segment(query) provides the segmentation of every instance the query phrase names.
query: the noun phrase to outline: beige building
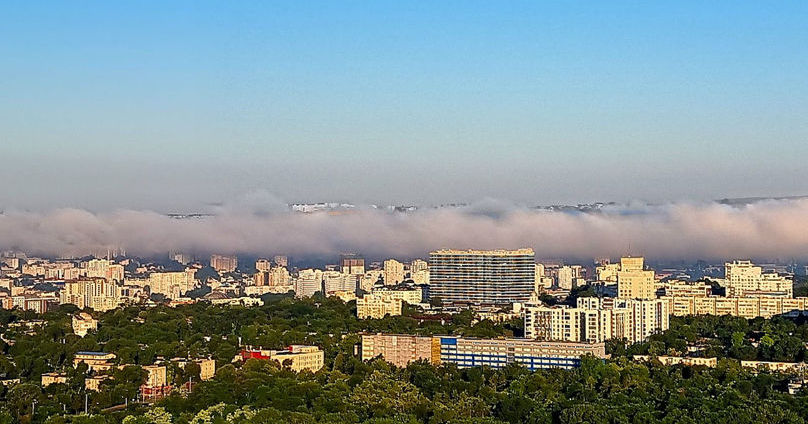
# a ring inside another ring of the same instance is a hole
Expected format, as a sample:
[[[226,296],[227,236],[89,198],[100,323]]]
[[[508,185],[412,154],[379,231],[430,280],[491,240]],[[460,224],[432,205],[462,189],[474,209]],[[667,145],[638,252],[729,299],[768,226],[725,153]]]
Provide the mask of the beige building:
[[[702,297],[680,296],[665,296],[660,299],[667,302],[672,315],[676,316],[697,315],[727,315],[738,316],[750,319],[758,317],[770,318],[776,315],[805,310],[808,298],[756,297],[726,297],[714,296]]]
[[[357,316],[360,319],[377,319],[384,318],[386,315],[395,316],[401,315],[402,311],[403,303],[401,299],[382,294],[368,294],[356,300]]]
[[[751,295],[758,296],[762,294],[766,294],[781,295],[787,297],[793,297],[793,281],[789,278],[773,273],[763,273],[762,268],[753,264],[749,261],[740,260],[725,263],[725,279],[718,281],[721,286],[726,288],[727,296],[732,297],[736,297]]]
[[[428,360],[434,364],[449,363],[455,364],[460,368],[483,366],[494,368],[501,368],[513,363],[520,364],[531,370],[550,368],[571,368],[579,366],[581,356],[591,355],[600,358],[607,358],[604,343],[584,343],[541,341],[525,339],[486,339],[445,336],[426,337],[409,335],[377,334],[362,336],[362,359],[367,360],[380,356],[397,366],[403,367],[414,360]]]
[[[411,362],[419,360],[425,360],[432,361],[432,338],[407,335],[373,334],[371,335],[362,335],[362,360],[366,361],[374,358],[380,355],[385,360],[399,367],[405,367]]]
[[[115,367],[114,362],[116,356],[114,353],[94,352],[77,352],[74,357],[73,366],[76,367],[82,363],[88,364],[88,371],[95,372],[103,372]]]
[[[392,299],[399,299],[403,302],[412,305],[418,304],[423,302],[423,293],[421,287],[413,287],[411,288],[392,289],[386,288],[377,289],[373,291],[372,294],[390,297]]]
[[[255,263],[255,267],[258,272],[269,272],[271,268],[271,261],[267,259],[258,259]]]
[[[154,272],[149,275],[147,282],[151,293],[157,293],[162,294],[171,299],[175,299],[181,297],[186,293],[194,289],[196,285],[195,277],[196,269],[192,268],[188,268],[184,271],[172,272]]]
[[[620,263],[612,263],[604,262],[595,268],[596,277],[597,281],[608,283],[617,283],[618,275],[619,270],[620,272]]]
[[[114,309],[120,305],[122,301],[119,288],[116,284],[102,278],[91,278],[65,282],[64,287],[60,293],[60,304],[75,304],[79,309],[90,308],[101,312]]]
[[[213,254],[210,259],[210,266],[219,273],[226,273],[233,272],[237,269],[238,263],[237,257],[233,256],[229,256],[219,255]]]
[[[717,367],[717,358],[713,357],[712,358],[692,357],[663,356],[633,355],[633,359],[640,361],[650,361],[655,359],[667,366],[679,365],[694,366],[703,366],[713,368]]]
[[[72,317],[72,325],[73,331],[77,336],[83,337],[87,335],[90,331],[97,331],[98,321],[92,317],[89,313],[84,312],[80,312]]]
[[[630,299],[655,299],[654,271],[650,270],[644,270],[644,257],[625,257],[621,258],[620,269],[617,274],[618,290],[618,297]]]
[[[150,387],[160,387],[168,385],[167,372],[167,367],[160,365],[146,365],[141,368],[148,372],[147,379],[143,386]]]
[[[52,384],[65,384],[68,382],[68,378],[66,374],[53,372],[51,373],[45,373],[41,375],[41,385],[43,388],[48,386]]]
[[[100,391],[101,384],[112,377],[109,375],[102,374],[98,375],[85,377],[84,384],[85,382],[85,389],[89,391],[96,391],[96,392]]]
[[[285,350],[277,351],[272,350],[250,349],[245,349],[241,351],[240,356],[240,360],[256,359],[277,361],[283,367],[287,367],[296,372],[300,372],[304,370],[315,372],[321,369],[324,365],[324,352],[316,346],[292,345]],[[235,359],[239,359],[238,355]]]
[[[667,302],[654,299],[617,299],[579,298],[576,307],[535,305],[531,303],[525,307],[525,337],[530,339],[579,342],[602,342],[612,339],[626,339],[632,343],[644,340],[652,334],[669,329],[669,314]]]
[[[383,277],[384,285],[391,286],[399,284],[404,281],[404,264],[394,259],[389,259],[384,261],[383,267],[384,271]]]

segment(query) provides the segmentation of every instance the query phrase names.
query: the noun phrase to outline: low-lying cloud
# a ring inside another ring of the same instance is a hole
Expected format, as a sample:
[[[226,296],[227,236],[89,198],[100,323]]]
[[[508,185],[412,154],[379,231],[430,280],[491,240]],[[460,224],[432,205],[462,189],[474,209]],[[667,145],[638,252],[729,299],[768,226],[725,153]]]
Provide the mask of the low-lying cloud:
[[[252,201],[218,207],[214,215],[202,218],[176,219],[156,212],[137,210],[121,210],[104,213],[93,213],[78,209],[59,209],[40,213],[7,211],[0,216],[0,249],[15,249],[46,256],[79,256],[123,247],[129,254],[142,256],[161,255],[171,250],[203,254],[216,253],[261,255],[286,254],[296,256],[335,256],[342,252],[360,252],[372,258],[395,257],[403,258],[424,257],[431,250],[439,248],[534,248],[538,258],[568,258],[615,257],[629,252],[657,259],[791,258],[808,259],[808,200],[761,201],[743,206],[731,206],[715,203],[700,204],[676,203],[655,206],[637,205],[607,207],[596,213],[571,213],[518,207],[504,202],[486,201],[461,208],[426,209],[404,214],[365,208],[338,215],[323,213],[306,214],[289,212],[283,207]]]

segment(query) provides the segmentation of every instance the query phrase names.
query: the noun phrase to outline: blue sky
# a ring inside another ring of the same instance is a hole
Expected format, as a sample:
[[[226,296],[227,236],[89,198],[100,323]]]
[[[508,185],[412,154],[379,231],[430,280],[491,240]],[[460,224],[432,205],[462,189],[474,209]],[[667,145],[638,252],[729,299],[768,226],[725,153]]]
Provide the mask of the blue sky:
[[[122,207],[187,211],[256,191],[269,191],[288,201],[338,200],[387,203],[440,203],[494,197],[532,204],[641,199],[654,201],[742,196],[807,194],[808,114],[808,12],[807,2],[345,2],[21,2],[5,2],[0,19],[0,174],[0,208],[39,209],[66,206],[102,209]]]

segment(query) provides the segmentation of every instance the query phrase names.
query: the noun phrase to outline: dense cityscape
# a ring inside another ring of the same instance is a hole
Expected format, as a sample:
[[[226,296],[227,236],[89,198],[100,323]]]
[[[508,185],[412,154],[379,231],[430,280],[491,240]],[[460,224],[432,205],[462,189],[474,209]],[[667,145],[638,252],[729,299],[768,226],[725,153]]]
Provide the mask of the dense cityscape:
[[[179,251],[149,261],[112,251],[103,257],[40,259],[15,250],[1,253],[0,301],[2,305],[2,417],[23,422],[239,422],[384,422],[585,422],[628,419],[665,422],[672,396],[696,396],[679,392],[637,394],[644,383],[630,380],[658,374],[680,374],[686,391],[701,390],[690,406],[706,420],[717,420],[709,404],[698,399],[716,388],[695,389],[701,380],[718,378],[723,407],[754,400],[762,408],[744,410],[745,422],[799,422],[806,379],[808,335],[805,270],[795,264],[755,264],[748,260],[730,260],[723,264],[698,263],[654,271],[638,256],[596,260],[584,265],[537,259],[532,248],[508,250],[434,250],[425,259],[369,261],[359,254],[341,254],[335,264],[301,270],[284,254],[247,262],[236,255],[213,254],[203,260]],[[583,405],[578,398],[535,400],[527,391],[525,379],[539,378],[563,395],[571,390],[606,390],[600,408],[594,391]]]

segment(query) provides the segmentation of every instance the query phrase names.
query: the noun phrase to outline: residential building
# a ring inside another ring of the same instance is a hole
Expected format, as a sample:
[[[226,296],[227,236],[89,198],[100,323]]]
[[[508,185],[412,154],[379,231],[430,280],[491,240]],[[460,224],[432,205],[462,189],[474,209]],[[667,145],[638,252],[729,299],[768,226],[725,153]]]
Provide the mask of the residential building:
[[[292,371],[299,372],[306,370],[313,372],[320,370],[324,365],[324,352],[316,346],[293,345],[284,350],[278,351],[247,348],[242,350],[239,358],[243,360],[254,359],[277,361],[281,366],[290,368]]]
[[[692,366],[702,366],[711,368],[715,368],[717,365],[717,358],[715,357],[706,358],[702,357],[689,357],[669,356],[659,355],[661,356],[635,355],[634,354],[633,359],[639,361],[649,361],[656,359],[664,365],[667,366],[681,365]]]
[[[726,294],[730,297],[740,297],[749,295],[751,291],[757,296],[764,293],[770,293],[774,295],[783,295],[786,297],[793,297],[793,282],[790,278],[774,273],[763,273],[762,268],[753,264],[747,260],[738,260],[725,263],[725,278],[717,281],[721,286],[726,288]]]
[[[438,250],[430,253],[430,297],[439,298],[443,303],[508,304],[528,301],[534,288],[535,278],[535,256],[532,249],[521,249],[517,250]]]
[[[621,258],[620,269],[617,273],[618,293],[618,297],[630,299],[655,299],[654,271],[644,269],[644,257],[625,257]]]
[[[379,356],[397,366],[405,367],[407,363],[417,360],[428,360],[434,364],[453,363],[462,368],[485,366],[493,368],[501,368],[513,363],[520,364],[531,370],[550,368],[571,368],[580,366],[581,357],[588,355],[600,358],[607,358],[604,343],[582,343],[539,341],[524,339],[485,339],[448,336],[437,336],[429,337],[385,334],[363,335],[362,342],[362,359],[367,360]]]
[[[77,314],[72,316],[72,326],[74,334],[83,337],[87,335],[91,331],[97,331],[98,321],[92,317],[89,313],[85,312],[81,312]]]
[[[432,361],[432,355],[433,345],[431,337],[424,337],[408,335],[384,334],[379,333],[362,335],[361,349],[361,357],[364,362],[374,358],[380,356],[385,360],[399,367],[405,367],[411,362],[422,360]]]
[[[162,294],[171,299],[175,299],[183,296],[189,291],[193,290],[196,286],[195,274],[197,269],[188,267],[185,271],[171,272],[154,272],[149,275],[147,282],[150,292]]]
[[[653,333],[663,331],[669,328],[669,319],[668,302],[654,299],[617,299],[579,298],[576,307],[528,304],[525,308],[525,337],[531,339],[580,342],[603,342],[607,340],[624,338],[633,343],[644,340]]]
[[[316,292],[322,292],[322,279],[323,271],[316,269],[306,269],[300,271],[296,280],[295,281],[295,297],[300,298],[313,296]]]
[[[731,315],[752,319],[757,317],[770,318],[776,315],[793,313],[799,311],[804,311],[808,305],[808,298],[802,297],[794,298],[772,297],[751,297],[691,296],[665,296],[660,299],[667,302],[672,315],[676,316],[699,315]]]
[[[271,268],[271,262],[267,259],[257,259],[255,263],[255,267],[258,272],[269,272]]]
[[[238,263],[237,257],[233,256],[228,256],[213,254],[210,259],[210,266],[219,273],[228,273],[233,272],[237,269]]]
[[[86,278],[78,280],[65,282],[64,287],[60,293],[60,304],[75,304],[79,309],[90,308],[101,312],[114,309],[120,305],[122,301],[119,288],[116,284],[109,281],[103,278]]]
[[[356,275],[363,275],[365,272],[365,259],[355,254],[345,254],[341,256],[340,266],[340,270],[343,274]]]
[[[81,351],[75,354],[73,361],[73,366],[76,367],[82,363],[88,364],[88,371],[93,372],[104,372],[114,367],[114,361],[117,356],[113,353]]]
[[[51,373],[45,373],[41,375],[41,385],[43,388],[53,384],[67,384],[68,381],[68,377],[66,373],[49,372]]]
[[[383,277],[384,281],[384,285],[388,286],[392,286],[400,284],[404,281],[404,264],[394,259],[389,259],[384,261],[384,275]]]
[[[401,315],[403,302],[401,298],[396,298],[383,294],[367,294],[356,300],[357,313],[357,317],[361,319],[378,319],[383,318],[388,315],[393,316]]]
[[[393,299],[399,299],[404,302],[411,305],[419,304],[423,302],[423,292],[421,287],[412,287],[390,288],[384,287],[386,288],[376,289],[371,294],[387,296]]]

